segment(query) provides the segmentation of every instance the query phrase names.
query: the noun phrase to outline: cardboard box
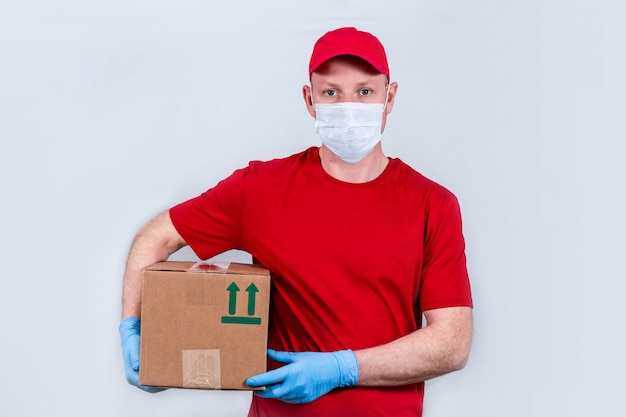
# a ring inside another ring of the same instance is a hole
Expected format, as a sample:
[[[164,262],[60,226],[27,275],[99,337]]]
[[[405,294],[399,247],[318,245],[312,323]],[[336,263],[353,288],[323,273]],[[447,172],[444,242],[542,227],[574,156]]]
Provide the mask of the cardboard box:
[[[234,263],[181,262],[169,261],[155,264],[145,271],[143,284],[139,383],[143,385],[207,389],[252,389],[245,384],[246,378],[266,371],[267,358],[266,354],[270,291],[270,272],[260,266]]]

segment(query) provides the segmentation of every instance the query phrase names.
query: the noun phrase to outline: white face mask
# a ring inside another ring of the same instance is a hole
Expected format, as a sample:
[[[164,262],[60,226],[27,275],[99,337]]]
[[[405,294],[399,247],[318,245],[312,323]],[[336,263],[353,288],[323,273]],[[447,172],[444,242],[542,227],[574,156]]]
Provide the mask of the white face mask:
[[[366,103],[343,102],[331,104],[313,104],[316,112],[315,132],[319,134],[323,144],[344,161],[351,164],[357,163],[370,153],[380,140],[382,135],[381,130],[384,110],[387,103]]]

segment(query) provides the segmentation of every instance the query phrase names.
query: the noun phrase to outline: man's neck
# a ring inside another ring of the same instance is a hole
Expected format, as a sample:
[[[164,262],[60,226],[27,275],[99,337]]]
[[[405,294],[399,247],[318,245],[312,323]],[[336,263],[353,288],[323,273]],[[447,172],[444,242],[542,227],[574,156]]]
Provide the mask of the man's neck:
[[[363,183],[371,181],[378,177],[384,171],[388,164],[389,160],[382,151],[382,147],[379,142],[370,153],[360,161],[354,164],[347,163],[330,151],[326,146],[322,145],[319,149],[320,160],[323,168],[329,175],[338,180],[349,183]]]

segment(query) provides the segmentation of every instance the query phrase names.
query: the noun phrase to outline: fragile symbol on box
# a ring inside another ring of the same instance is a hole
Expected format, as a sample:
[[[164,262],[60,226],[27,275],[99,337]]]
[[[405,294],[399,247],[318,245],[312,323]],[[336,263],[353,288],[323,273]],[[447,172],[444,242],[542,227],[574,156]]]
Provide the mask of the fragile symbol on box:
[[[244,324],[261,325],[261,317],[253,317],[255,314],[256,294],[259,290],[253,282],[245,290],[248,294],[248,301],[247,312],[248,316],[236,316],[237,298],[237,294],[240,290],[236,283],[232,282],[226,289],[229,293],[229,299],[228,316],[222,316],[221,322],[227,324]]]

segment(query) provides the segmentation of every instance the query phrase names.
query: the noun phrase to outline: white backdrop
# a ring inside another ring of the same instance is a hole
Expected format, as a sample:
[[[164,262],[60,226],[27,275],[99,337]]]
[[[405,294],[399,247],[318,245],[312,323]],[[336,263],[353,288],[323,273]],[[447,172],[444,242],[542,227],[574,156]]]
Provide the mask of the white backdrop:
[[[506,1],[419,0],[393,1],[356,0],[301,2],[283,0],[249,1],[0,1],[0,150],[2,287],[0,291],[0,416],[245,416],[250,393],[171,390],[152,396],[125,383],[117,330],[123,269],[128,247],[137,229],[158,212],[201,192],[249,161],[284,156],[319,143],[301,97],[301,86],[307,82],[307,62],[315,39],[328,30],[348,24],[375,33],[387,47],[392,77],[401,87],[383,139],[384,149],[455,192],[462,205],[475,302],[475,338],[471,360],[465,370],[427,383],[426,416],[622,416],[626,369],[624,332],[626,169],[623,162],[626,149],[626,6],[620,1],[546,0]],[[225,259],[247,259],[244,253],[227,253]],[[183,251],[175,257],[192,260],[192,253]]]

